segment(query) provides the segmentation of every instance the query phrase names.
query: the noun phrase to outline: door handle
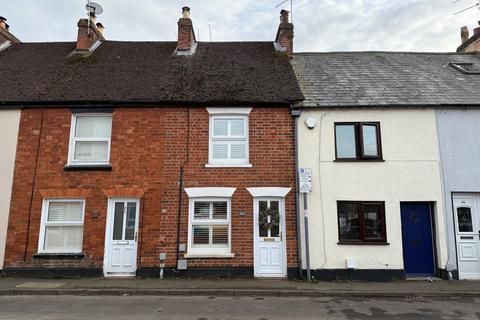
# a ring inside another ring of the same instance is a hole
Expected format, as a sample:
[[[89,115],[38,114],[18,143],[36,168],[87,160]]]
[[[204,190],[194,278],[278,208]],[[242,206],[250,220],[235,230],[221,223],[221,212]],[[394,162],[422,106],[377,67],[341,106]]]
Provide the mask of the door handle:
[[[135,232],[134,239],[136,242],[137,240],[137,232]]]

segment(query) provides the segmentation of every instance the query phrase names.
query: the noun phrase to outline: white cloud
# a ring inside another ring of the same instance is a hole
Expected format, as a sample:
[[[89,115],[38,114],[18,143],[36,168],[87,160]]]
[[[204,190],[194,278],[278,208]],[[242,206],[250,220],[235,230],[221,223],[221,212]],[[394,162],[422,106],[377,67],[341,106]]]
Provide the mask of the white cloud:
[[[471,31],[475,26],[478,9],[472,9],[464,13],[454,16],[454,12],[473,4],[477,0],[464,0],[453,6],[450,0],[294,0],[295,47],[297,51],[391,50],[400,51],[454,51],[460,43],[460,26],[469,25]],[[114,40],[137,40],[170,41],[175,40],[177,29],[176,23],[181,15],[181,6],[186,5],[191,7],[195,30],[199,34],[202,41],[208,41],[210,24],[214,41],[272,41],[276,33],[280,8],[274,8],[281,0],[193,0],[181,2],[177,0],[144,0],[140,1],[114,0],[98,0],[106,10],[98,19],[105,25],[107,38]],[[76,23],[78,19],[85,16],[85,0],[44,0],[40,1],[22,0],[0,0],[0,14],[8,18],[13,32],[24,41],[74,41],[76,36]]]

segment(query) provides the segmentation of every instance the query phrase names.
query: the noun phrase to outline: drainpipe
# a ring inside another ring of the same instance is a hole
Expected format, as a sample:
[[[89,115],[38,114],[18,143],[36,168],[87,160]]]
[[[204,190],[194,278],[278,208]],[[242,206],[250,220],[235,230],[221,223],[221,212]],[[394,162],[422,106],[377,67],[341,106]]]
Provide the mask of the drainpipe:
[[[295,122],[295,154],[296,194],[296,209],[297,237],[298,273],[299,279],[303,279],[302,253],[301,240],[302,240],[301,233],[300,199],[299,186],[299,145],[298,138],[299,118],[301,114],[301,110],[297,109],[293,109],[293,104],[291,114],[293,118],[294,116]]]

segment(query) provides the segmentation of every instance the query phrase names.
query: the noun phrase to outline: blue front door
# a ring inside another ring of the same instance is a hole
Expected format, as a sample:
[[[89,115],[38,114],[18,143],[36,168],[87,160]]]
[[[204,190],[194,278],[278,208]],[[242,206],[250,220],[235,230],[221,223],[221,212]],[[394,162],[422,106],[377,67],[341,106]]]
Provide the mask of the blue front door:
[[[402,234],[403,238],[403,252],[405,273],[409,276],[433,276],[435,272],[434,263],[434,258],[432,224],[431,212],[429,203],[401,203]]]

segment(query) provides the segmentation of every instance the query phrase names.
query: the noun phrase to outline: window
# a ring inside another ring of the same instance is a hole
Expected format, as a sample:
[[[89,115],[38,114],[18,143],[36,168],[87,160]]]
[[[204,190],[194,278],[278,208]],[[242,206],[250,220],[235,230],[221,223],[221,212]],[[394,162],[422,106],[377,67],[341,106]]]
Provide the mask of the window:
[[[339,238],[339,243],[348,243],[352,244],[359,243],[386,243],[386,233],[384,207],[384,202],[363,202],[339,201],[337,204],[338,216]]]
[[[84,208],[85,200],[62,200],[44,200],[42,212],[39,246],[38,251],[41,253],[82,253]]]
[[[473,232],[473,225],[471,208],[465,207],[461,207],[457,208],[457,215],[459,232]]]
[[[108,165],[110,158],[111,131],[112,121],[112,115],[98,114],[85,114],[80,115],[73,115],[72,121],[69,156],[69,164],[74,165]]]
[[[335,123],[336,160],[375,160],[382,159],[381,141],[380,134],[380,123]]]
[[[190,204],[189,235],[189,254],[230,254],[230,199],[224,199],[220,198],[210,199],[191,199]]]
[[[249,159],[249,148],[248,125],[248,116],[242,115],[234,115],[230,116],[224,115],[215,115],[210,117],[210,141],[209,164],[232,165],[248,165]]]

